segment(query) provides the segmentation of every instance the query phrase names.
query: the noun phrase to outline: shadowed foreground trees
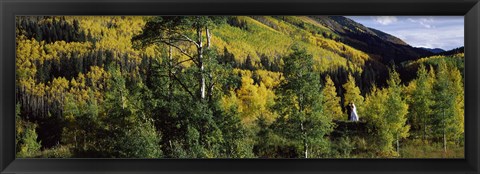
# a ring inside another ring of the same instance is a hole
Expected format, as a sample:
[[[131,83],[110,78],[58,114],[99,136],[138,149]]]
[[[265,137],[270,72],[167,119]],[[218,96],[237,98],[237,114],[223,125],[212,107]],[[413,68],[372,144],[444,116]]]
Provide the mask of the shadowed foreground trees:
[[[294,47],[292,53],[284,59],[285,64],[283,72],[285,79],[281,84],[279,88],[279,98],[275,107],[278,109],[279,118],[274,122],[274,130],[288,142],[295,147],[300,156],[304,158],[315,157],[320,157],[328,153],[329,146],[329,142],[326,137],[332,130],[332,118],[323,113],[322,101],[323,97],[321,91],[320,77],[318,73],[315,73],[312,56],[307,53],[304,49]]]
[[[447,140],[453,140],[456,144],[464,131],[463,106],[463,87],[462,78],[459,71],[455,68],[449,68],[450,65],[442,61],[438,66],[436,83],[434,83],[433,90],[435,94],[433,98],[435,102],[432,107],[433,107],[435,116],[433,120],[433,133],[435,137],[443,140],[443,146],[445,153],[447,150]]]
[[[216,53],[211,50],[212,45],[210,27],[223,21],[223,17],[213,17],[187,16],[185,17],[156,17],[149,21],[141,34],[132,39],[139,42],[144,46],[155,45],[162,47],[166,46],[168,50],[167,56],[157,58],[153,63],[149,86],[151,90],[149,100],[149,105],[155,119],[157,127],[164,136],[162,142],[167,157],[229,157],[233,158],[251,156],[248,143],[243,142],[246,136],[246,131],[240,121],[235,107],[221,109],[220,100],[225,91],[230,91],[224,85],[230,86],[232,70],[228,64],[224,66],[219,64]],[[179,57],[173,57],[173,51],[181,53]],[[191,52],[191,47],[195,48],[196,52]]]

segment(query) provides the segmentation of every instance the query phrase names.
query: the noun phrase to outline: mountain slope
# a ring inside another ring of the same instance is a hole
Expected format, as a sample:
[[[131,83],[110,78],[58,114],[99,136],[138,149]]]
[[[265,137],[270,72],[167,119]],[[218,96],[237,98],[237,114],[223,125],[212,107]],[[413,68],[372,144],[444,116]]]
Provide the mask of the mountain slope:
[[[409,45],[400,39],[396,37],[378,30],[366,27],[348,18],[340,16],[313,16],[310,18],[313,18],[329,28],[341,36],[343,42],[355,48],[370,54],[385,64],[389,64],[392,60],[397,63],[409,60],[413,60],[422,57],[428,56],[433,53],[419,48],[415,48]]]
[[[453,65],[457,68],[459,69],[462,74],[463,77],[464,73],[464,66],[465,62],[464,51],[464,47],[461,47],[438,53],[434,55],[426,57],[423,57],[416,60],[408,61],[402,63],[403,71],[406,72],[417,72],[419,65],[422,64],[426,65],[427,67],[432,66],[436,66],[440,61],[444,61],[451,65]],[[404,79],[409,80],[416,78],[415,74],[405,73]]]
[[[432,53],[436,54],[441,53],[446,51],[440,48],[432,48],[418,47],[419,48],[426,50]]]
[[[212,30],[213,34],[212,41],[220,52],[227,51],[232,54],[237,62],[241,64],[246,64],[247,60],[251,61],[254,67],[261,68],[261,63],[267,60],[271,63],[289,53],[291,45],[299,45],[305,48],[308,52],[314,56],[320,71],[332,70],[341,67],[355,71],[361,72],[361,68],[371,57],[367,54],[338,40],[340,36],[328,28],[307,17],[300,17],[292,16],[286,17],[264,16],[255,16],[253,17],[241,16],[229,18],[227,24],[223,24]]]

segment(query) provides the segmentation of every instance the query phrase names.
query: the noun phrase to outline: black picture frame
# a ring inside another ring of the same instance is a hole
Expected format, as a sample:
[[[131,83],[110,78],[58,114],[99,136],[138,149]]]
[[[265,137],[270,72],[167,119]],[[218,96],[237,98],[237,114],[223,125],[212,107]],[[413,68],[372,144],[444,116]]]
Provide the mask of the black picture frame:
[[[479,106],[480,97],[478,93],[480,76],[479,70],[480,46],[480,4],[478,0],[228,0],[74,0],[0,0],[0,56],[0,173],[466,173],[470,174],[479,173],[480,165]],[[15,159],[15,123],[14,119],[15,105],[15,15],[465,15],[465,159],[459,159],[279,159]]]

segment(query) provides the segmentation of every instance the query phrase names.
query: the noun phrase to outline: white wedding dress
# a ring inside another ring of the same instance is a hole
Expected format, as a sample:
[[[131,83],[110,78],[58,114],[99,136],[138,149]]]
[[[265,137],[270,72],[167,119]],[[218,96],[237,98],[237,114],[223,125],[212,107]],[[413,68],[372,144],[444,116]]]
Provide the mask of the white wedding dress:
[[[357,111],[355,106],[356,105],[352,104],[353,108],[352,106],[351,118],[350,116],[351,120],[352,121],[358,121],[359,120],[358,117]]]

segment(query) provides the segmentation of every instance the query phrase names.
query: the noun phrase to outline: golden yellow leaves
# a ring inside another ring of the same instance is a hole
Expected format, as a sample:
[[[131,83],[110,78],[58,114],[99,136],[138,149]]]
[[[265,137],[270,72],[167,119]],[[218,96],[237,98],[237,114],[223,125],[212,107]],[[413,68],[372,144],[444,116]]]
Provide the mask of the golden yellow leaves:
[[[259,73],[259,76],[262,80],[256,84],[252,76],[252,72],[247,70],[240,70],[236,69],[242,76],[242,83],[241,88],[235,91],[231,91],[230,95],[222,97],[222,105],[224,109],[229,108],[235,105],[238,107],[238,111],[243,122],[247,125],[252,125],[256,119],[262,116],[266,118],[269,122],[273,121],[275,117],[270,110],[274,103],[275,95],[273,88],[279,84],[279,80],[280,76],[276,73],[269,72],[263,71]]]

